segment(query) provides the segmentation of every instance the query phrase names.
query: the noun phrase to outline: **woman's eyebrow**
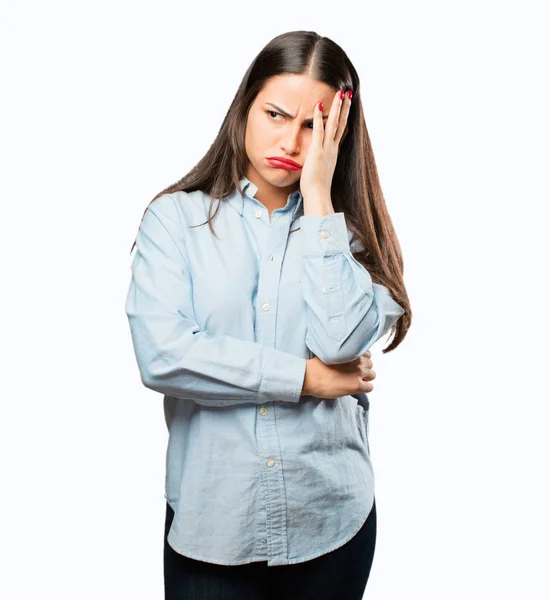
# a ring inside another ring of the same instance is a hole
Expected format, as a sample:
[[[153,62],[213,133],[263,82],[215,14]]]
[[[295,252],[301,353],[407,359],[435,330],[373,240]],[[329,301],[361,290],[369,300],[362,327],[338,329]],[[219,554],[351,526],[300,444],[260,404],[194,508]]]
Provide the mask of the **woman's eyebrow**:
[[[288,117],[292,119],[295,118],[295,117],[280,107],[270,102],[268,102],[264,103],[271,106],[274,108],[284,116]],[[303,123],[306,124],[311,124],[313,123],[313,119],[304,119]],[[322,119],[327,119],[329,115],[323,115]]]

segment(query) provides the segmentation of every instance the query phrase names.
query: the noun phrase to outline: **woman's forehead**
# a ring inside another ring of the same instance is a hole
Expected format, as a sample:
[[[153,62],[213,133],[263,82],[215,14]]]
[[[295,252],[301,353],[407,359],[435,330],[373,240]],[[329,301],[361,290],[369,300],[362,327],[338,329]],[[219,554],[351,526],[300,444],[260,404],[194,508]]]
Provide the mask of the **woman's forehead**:
[[[279,106],[289,113],[293,115],[301,108],[303,104],[309,107],[320,101],[325,102],[330,102],[336,90],[323,82],[320,82],[305,75],[286,74],[272,77],[265,84],[258,94],[257,99],[258,102],[271,102]]]

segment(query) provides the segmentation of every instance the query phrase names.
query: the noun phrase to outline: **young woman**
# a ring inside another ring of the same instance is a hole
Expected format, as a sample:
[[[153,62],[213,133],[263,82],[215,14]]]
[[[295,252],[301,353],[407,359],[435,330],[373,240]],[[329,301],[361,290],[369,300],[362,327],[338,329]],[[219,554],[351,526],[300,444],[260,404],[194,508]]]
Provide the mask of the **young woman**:
[[[261,51],[246,72],[213,146],[190,173],[158,194],[145,211],[138,232],[126,308],[142,383],[163,395],[169,437],[166,467],[166,513],[164,547],[165,599],[361,599],[374,555],[376,528],[373,473],[368,441],[369,393],[375,374],[369,348],[392,329],[396,336],[383,353],[398,347],[409,327],[411,314],[404,283],[401,251],[383,197],[362,110],[359,77],[345,52],[330,39],[303,30],[277,36]]]

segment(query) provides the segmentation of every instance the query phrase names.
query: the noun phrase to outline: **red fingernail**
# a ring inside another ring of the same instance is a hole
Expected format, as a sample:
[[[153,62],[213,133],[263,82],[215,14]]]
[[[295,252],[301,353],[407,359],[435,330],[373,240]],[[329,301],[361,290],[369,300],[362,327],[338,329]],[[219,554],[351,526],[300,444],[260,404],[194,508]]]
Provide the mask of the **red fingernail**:
[[[344,94],[345,94],[344,90],[340,90],[340,99],[343,99],[344,98]]]
[[[352,95],[352,91],[351,89],[347,91],[348,95],[348,97],[351,101]]]
[[[318,106],[320,111],[324,110],[323,109],[323,104],[321,101]]]

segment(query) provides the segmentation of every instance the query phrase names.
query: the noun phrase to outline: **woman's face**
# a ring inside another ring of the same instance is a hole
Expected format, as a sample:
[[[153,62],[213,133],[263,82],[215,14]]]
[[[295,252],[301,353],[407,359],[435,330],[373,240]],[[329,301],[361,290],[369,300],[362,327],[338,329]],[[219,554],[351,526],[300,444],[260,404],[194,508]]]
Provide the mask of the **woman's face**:
[[[245,147],[249,162],[247,177],[265,193],[283,193],[282,198],[286,198],[286,194],[299,188],[301,170],[290,170],[270,164],[267,158],[274,157],[287,158],[303,166],[310,146],[313,130],[313,112],[318,102],[323,102],[323,121],[325,125],[330,110],[336,89],[305,75],[283,74],[269,78],[249,109],[245,137]]]

